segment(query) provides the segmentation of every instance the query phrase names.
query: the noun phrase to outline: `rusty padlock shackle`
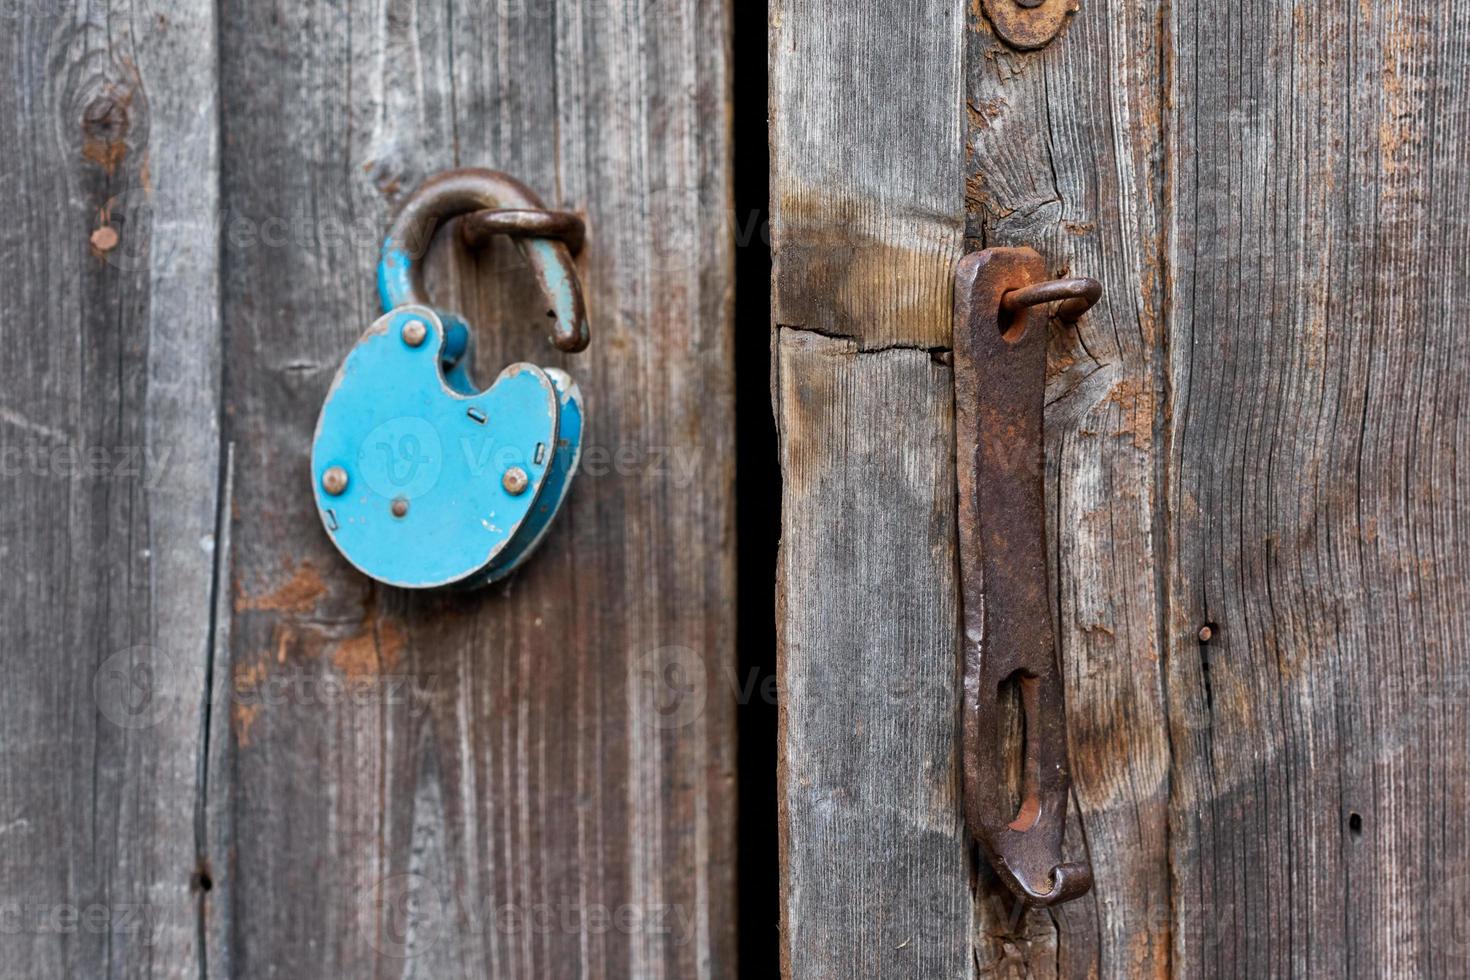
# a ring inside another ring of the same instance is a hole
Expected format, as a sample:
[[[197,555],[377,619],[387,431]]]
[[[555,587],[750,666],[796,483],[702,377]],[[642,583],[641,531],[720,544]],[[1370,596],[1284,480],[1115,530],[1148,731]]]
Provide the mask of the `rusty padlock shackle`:
[[[556,348],[570,353],[585,350],[590,338],[585,301],[573,257],[584,241],[585,227],[581,217],[571,212],[547,210],[533,190],[507,174],[484,168],[462,168],[437,175],[424,182],[410,196],[393,223],[384,242],[378,273],[379,292],[385,312],[409,304],[432,307],[423,284],[423,258],[440,226],[461,216],[461,239],[471,247],[483,247],[495,234],[512,236],[533,271],[550,305],[546,315],[555,322],[551,337]]]

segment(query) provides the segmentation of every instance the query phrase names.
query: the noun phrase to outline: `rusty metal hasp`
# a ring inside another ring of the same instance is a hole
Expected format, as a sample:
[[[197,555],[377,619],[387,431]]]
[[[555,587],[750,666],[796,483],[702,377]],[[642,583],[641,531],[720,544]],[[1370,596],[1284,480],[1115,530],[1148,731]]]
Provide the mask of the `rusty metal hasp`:
[[[1092,868],[1086,863],[1063,863],[1061,850],[1070,786],[1063,689],[1050,611],[1043,459],[1043,419],[1048,315],[1047,304],[1057,302],[1056,316],[1074,321],[1100,298],[1101,284],[1091,279],[1048,280],[1042,258],[1030,248],[994,248],[966,256],[957,266],[954,315],[954,369],[959,540],[963,615],[963,786],[966,824],[1009,889],[1030,906],[1049,906],[1079,897],[1092,887]],[[1012,790],[1013,727],[1007,724],[1006,697],[1018,693],[1023,735],[1019,795]]]

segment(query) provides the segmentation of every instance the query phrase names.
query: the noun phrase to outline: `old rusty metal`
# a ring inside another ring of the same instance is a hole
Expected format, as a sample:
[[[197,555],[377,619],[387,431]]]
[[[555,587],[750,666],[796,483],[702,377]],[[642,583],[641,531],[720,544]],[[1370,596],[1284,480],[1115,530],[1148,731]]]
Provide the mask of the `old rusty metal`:
[[[1046,46],[1061,30],[1067,21],[1079,8],[1079,0],[984,0],[984,9],[996,32],[1006,43],[1020,50],[1034,50]]]
[[[1063,321],[1074,321],[1094,305],[1101,296],[1102,285],[1096,280],[1088,278],[1069,278],[1053,280],[1009,291],[1001,299],[1001,309],[1005,314],[1014,315],[1029,307],[1054,302],[1059,303],[1052,314]]]
[[[569,353],[584,350],[590,341],[586,305],[569,243],[580,244],[581,218],[564,212],[547,212],[538,196],[527,186],[509,175],[488,169],[464,168],[441,173],[422,184],[410,197],[390,228],[380,267],[380,289],[386,310],[408,305],[431,306],[422,281],[423,259],[437,229],[454,217],[471,216],[472,231],[461,232],[482,241],[486,234],[512,234],[547,298],[553,323],[552,339],[556,347]],[[535,212],[544,212],[545,217],[531,216]]]
[[[1043,259],[1030,248],[995,248],[967,255],[957,266],[954,305],[954,371],[959,534],[963,616],[963,784],[966,824],[1009,889],[1029,906],[1048,906],[1078,898],[1092,887],[1091,865],[1063,862],[1061,850],[1070,785],[1062,679],[1054,640],[1047,567],[1043,456],[1043,418],[1048,313],[1043,304],[1062,300],[1066,316],[1075,318],[1100,297],[1101,285],[1091,279],[1047,280]],[[1019,806],[1011,794],[1008,763],[1016,749],[1003,722],[1002,699],[1013,684],[1019,690],[1024,731]]]
[[[460,221],[460,235],[465,244],[473,248],[485,247],[497,234],[516,238],[543,238],[563,241],[573,255],[580,254],[585,240],[585,223],[580,215],[564,211],[525,209],[488,209],[465,214]]]

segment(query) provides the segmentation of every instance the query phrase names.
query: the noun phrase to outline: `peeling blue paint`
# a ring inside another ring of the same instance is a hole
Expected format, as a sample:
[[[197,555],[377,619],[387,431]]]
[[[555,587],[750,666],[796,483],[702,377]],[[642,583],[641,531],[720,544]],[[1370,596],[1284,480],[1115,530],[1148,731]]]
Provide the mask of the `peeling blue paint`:
[[[347,560],[369,577],[410,590],[459,585],[482,580],[503,554],[525,555],[551,518],[537,507],[557,466],[563,394],[544,370],[528,363],[511,365],[484,392],[477,392],[460,362],[454,382],[442,372],[442,360],[451,332],[433,311],[410,305],[387,314],[365,333],[346,358],[325,401],[314,438],[312,457],[313,490],[325,530]],[[335,496],[323,489],[323,475],[334,466],[347,471],[347,490]],[[529,485],[520,495],[507,491],[503,478],[512,466],[525,471]],[[416,347],[404,341],[403,326],[416,320],[428,326],[428,337]],[[564,496],[569,473],[556,475],[556,495]]]
[[[557,389],[560,408],[559,438],[548,476],[540,498],[515,539],[492,562],[479,584],[488,584],[507,577],[520,567],[542,542],[554,518],[563,504],[579,465],[584,438],[584,416],[580,389],[565,371],[549,367],[546,372]]]
[[[369,577],[402,588],[477,587],[505,578],[518,569],[539,546],[567,496],[580,461],[585,426],[580,388],[562,370],[518,363],[507,369],[483,392],[472,380],[473,331],[459,315],[414,304],[419,271],[411,252],[391,235],[384,242],[376,278],[384,316],[362,336],[345,360],[324,403],[313,442],[312,467],[313,491],[325,530],[347,560]],[[579,307],[574,269],[559,260],[556,242],[534,239],[522,242],[546,289],[551,313],[561,324],[574,323]],[[348,474],[347,489],[335,497],[323,488],[323,475],[335,466]],[[505,489],[506,471],[515,465],[525,471],[529,485],[518,495]],[[416,346],[404,341],[403,326],[415,319],[427,325],[428,337]]]

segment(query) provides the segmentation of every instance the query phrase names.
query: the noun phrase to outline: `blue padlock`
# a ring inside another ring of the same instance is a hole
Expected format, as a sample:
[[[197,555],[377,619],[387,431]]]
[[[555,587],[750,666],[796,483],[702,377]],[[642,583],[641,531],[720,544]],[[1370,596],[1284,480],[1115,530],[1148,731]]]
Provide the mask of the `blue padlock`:
[[[573,214],[545,210],[533,192],[509,176],[490,170],[464,169],[434,177],[411,195],[385,240],[377,277],[384,315],[354,344],[329,390],[318,421],[312,452],[313,489],[324,528],[343,556],[364,574],[390,585],[411,589],[484,586],[515,572],[541,542],[567,496],[579,462],[585,429],[581,390],[565,371],[523,363],[510,365],[482,392],[469,377],[474,335],[462,317],[430,307],[422,285],[422,259],[438,228],[457,217],[463,241],[476,246],[495,234],[513,235],[547,296],[555,346],[566,351],[584,350],[589,336],[584,301],[571,253],[582,239],[582,220]]]

